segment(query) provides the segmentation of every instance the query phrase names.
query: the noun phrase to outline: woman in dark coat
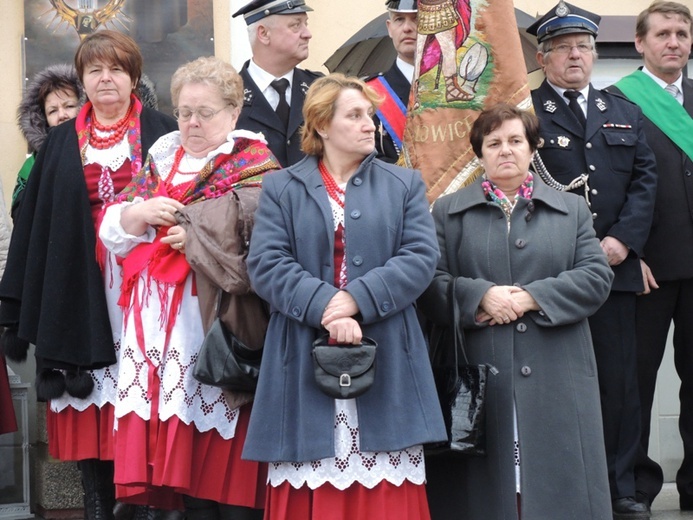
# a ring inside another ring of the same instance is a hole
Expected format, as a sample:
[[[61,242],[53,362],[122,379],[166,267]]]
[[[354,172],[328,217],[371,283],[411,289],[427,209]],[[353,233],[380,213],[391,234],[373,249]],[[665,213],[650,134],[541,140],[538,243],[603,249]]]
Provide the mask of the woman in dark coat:
[[[608,296],[612,275],[592,227],[590,211],[582,198],[553,190],[531,175],[528,165],[539,142],[537,118],[510,105],[498,105],[482,112],[471,131],[471,144],[486,173],[474,184],[438,200],[432,210],[442,255],[433,282],[419,301],[422,312],[439,327],[448,325],[448,284],[454,283],[454,294],[459,304],[469,363],[495,365],[499,374],[489,376],[486,419],[487,456],[457,460],[445,456],[427,459],[429,497],[433,519],[496,520],[612,519],[602,432],[597,377],[587,318]]]
[[[407,520],[430,518],[425,494],[422,444],[443,438],[445,434],[425,345],[413,304],[432,278],[439,255],[420,173],[375,160],[373,115],[377,96],[363,81],[335,74],[314,82],[304,104],[303,150],[309,155],[296,165],[265,177],[248,258],[249,273],[256,292],[270,303],[271,313],[254,407],[244,450],[244,458],[271,462],[265,519],[325,519],[369,518]],[[335,400],[319,390],[312,371],[311,345],[325,331],[338,343],[359,343],[364,334],[378,341],[374,385],[359,398]]]
[[[88,518],[112,518],[116,492],[113,483],[113,410],[117,379],[116,350],[119,346],[122,315],[117,304],[121,273],[118,263],[97,240],[96,229],[102,210],[140,170],[149,148],[158,137],[175,129],[175,120],[144,106],[134,93],[141,77],[142,57],[136,42],[120,32],[104,30],[92,34],[83,40],[76,52],[75,67],[88,99],[75,118],[53,128],[39,152],[27,184],[13,234],[5,273],[0,284],[0,324],[8,327],[1,340],[7,357],[25,357],[29,342],[34,343],[38,367],[37,396],[48,401],[47,422],[49,452],[54,458],[79,462],[85,492],[85,509]]]

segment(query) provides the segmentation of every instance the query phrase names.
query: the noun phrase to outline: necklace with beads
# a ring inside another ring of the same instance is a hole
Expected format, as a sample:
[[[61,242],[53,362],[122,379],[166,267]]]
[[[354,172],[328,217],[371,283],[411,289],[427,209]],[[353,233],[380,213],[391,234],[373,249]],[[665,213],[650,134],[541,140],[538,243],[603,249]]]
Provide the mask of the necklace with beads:
[[[200,178],[205,179],[209,174],[214,165],[214,161],[207,162],[203,168],[198,172],[184,172],[180,170],[180,165],[185,155],[185,149],[180,145],[175,154],[173,163],[169,172],[164,181],[165,183],[170,184],[177,173],[184,175],[198,175],[199,173]]]
[[[135,105],[131,104],[125,116],[112,125],[104,125],[98,122],[95,113],[92,108],[91,117],[91,124],[89,128],[89,144],[93,147],[101,150],[111,148],[122,140],[127,130],[132,113]],[[109,135],[101,136],[96,133],[97,130]]]
[[[344,197],[345,199],[345,190],[339,187],[334,178],[329,172],[323,161],[322,160],[318,162],[318,167],[322,177],[328,196],[332,199],[343,209],[345,206]]]

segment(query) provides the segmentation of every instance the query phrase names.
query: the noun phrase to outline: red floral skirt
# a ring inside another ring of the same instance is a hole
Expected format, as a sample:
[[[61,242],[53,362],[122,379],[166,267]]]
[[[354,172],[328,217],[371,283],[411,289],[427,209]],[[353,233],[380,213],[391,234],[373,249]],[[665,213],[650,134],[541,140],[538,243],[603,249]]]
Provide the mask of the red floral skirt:
[[[264,507],[267,484],[267,464],[242,460],[241,455],[246,436],[251,405],[241,406],[234,438],[226,440],[215,430],[200,433],[193,424],[187,425],[174,416],[166,421],[145,421],[132,412],[118,420],[118,429],[115,436],[115,481],[117,498],[125,502],[150,505],[166,509],[181,509],[181,494],[226,504],[260,509]]]
[[[357,483],[342,491],[329,484],[325,484],[314,490],[305,485],[298,489],[293,488],[287,481],[276,487],[268,486],[267,499],[265,506],[265,520],[336,520],[359,519],[398,520],[430,520],[430,514],[424,485],[417,485],[405,480],[400,487],[383,480],[371,490]]]
[[[79,411],[69,406],[59,412],[53,412],[50,408],[50,404],[47,408],[46,422],[49,452],[53,458],[64,461],[77,461],[87,459],[113,460],[113,434],[114,412],[113,406],[107,403],[101,409],[95,405],[91,405],[83,411]]]

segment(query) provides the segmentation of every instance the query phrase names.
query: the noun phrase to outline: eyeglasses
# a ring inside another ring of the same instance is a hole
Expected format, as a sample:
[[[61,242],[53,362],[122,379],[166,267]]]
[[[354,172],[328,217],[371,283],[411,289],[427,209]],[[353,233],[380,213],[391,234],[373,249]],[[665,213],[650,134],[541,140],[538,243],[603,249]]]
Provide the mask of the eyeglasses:
[[[197,116],[198,120],[204,122],[210,121],[217,114],[232,105],[228,103],[227,105],[215,111],[211,108],[203,107],[193,110],[187,107],[179,108],[174,108],[173,113],[174,117],[179,121],[188,122],[192,117],[194,113]]]
[[[578,52],[582,54],[586,54],[592,52],[595,46],[587,43],[581,43],[576,45],[562,44],[557,45],[548,50],[547,52],[554,52],[558,54],[566,55],[571,53],[573,48],[577,48]]]

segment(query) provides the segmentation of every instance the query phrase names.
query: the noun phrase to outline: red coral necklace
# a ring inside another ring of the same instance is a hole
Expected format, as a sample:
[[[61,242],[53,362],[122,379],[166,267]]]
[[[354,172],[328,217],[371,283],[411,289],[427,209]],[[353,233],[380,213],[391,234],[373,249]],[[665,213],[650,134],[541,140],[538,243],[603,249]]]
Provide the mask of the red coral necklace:
[[[329,172],[323,161],[321,159],[318,163],[318,167],[322,177],[328,196],[334,200],[341,208],[345,207],[344,199],[346,191],[339,187],[334,178]]]
[[[91,124],[89,130],[89,144],[93,147],[101,150],[110,148],[114,146],[122,140],[127,130],[132,113],[134,109],[132,102],[125,116],[112,125],[102,125],[97,119],[93,107],[91,113]],[[105,136],[101,136],[96,133],[96,130],[110,134]]]

